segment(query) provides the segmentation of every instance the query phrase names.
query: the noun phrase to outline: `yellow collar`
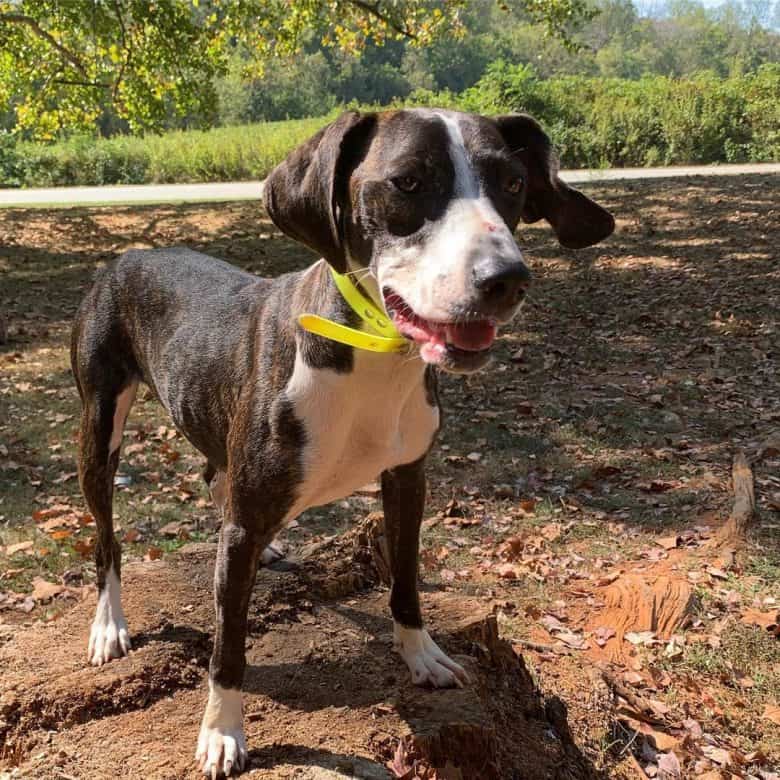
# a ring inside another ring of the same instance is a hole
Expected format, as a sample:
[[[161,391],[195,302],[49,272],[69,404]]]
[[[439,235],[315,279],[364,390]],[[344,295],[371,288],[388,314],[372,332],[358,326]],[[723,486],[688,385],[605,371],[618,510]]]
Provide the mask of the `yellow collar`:
[[[410,342],[401,335],[386,315],[367,297],[361,292],[349,276],[340,274],[330,268],[331,275],[340,293],[370,332],[349,327],[314,314],[305,313],[298,316],[298,323],[307,331],[328,339],[357,348],[375,352],[404,352]]]

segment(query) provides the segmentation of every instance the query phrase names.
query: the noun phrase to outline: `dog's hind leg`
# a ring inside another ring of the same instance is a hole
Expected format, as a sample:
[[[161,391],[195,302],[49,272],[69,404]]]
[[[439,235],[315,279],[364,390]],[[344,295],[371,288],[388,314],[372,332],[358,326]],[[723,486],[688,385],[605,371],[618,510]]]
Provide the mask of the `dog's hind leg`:
[[[85,399],[81,420],[79,474],[82,490],[89,508],[95,519],[97,530],[95,557],[99,598],[89,640],[88,657],[92,664],[101,665],[114,658],[126,655],[130,648],[129,634],[121,603],[121,547],[114,534],[112,513],[113,481],[118,464],[120,444],[123,426],[137,387],[137,382],[131,382],[116,396],[96,396]]]
[[[102,360],[109,351],[96,345],[91,333],[83,333],[81,323],[77,323],[72,354],[73,369],[82,401],[79,448],[79,478],[83,494],[96,523],[95,561],[99,596],[88,644],[88,658],[93,665],[101,665],[130,651],[129,633],[121,603],[120,587],[121,565],[121,547],[114,534],[112,512],[113,482],[118,463],[123,428],[139,383],[127,366],[117,362],[116,352],[106,361]],[[88,332],[91,323],[82,323]]]
[[[390,605],[394,623],[394,645],[409,667],[413,682],[418,685],[431,685],[435,687],[450,687],[463,684],[468,679],[465,670],[442,651],[424,628],[419,599],[418,587],[419,533],[424,508],[426,487],[424,471],[424,460],[384,471],[381,478],[386,531],[392,575]]]

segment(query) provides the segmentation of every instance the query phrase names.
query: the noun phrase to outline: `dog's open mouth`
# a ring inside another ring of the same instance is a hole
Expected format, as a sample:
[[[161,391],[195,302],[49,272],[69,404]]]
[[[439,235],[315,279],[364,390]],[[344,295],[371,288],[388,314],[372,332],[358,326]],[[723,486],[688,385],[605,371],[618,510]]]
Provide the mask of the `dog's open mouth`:
[[[419,344],[421,357],[427,362],[435,364],[468,362],[485,354],[493,344],[497,333],[497,326],[494,321],[473,319],[447,322],[437,322],[425,319],[416,314],[401,296],[387,288],[383,291],[385,306],[399,334]]]

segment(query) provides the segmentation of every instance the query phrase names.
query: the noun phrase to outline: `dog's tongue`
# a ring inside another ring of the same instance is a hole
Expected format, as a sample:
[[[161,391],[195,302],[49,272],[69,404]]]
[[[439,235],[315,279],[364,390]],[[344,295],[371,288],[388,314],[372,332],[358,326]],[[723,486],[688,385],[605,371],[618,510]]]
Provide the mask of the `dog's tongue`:
[[[447,344],[465,351],[481,351],[489,348],[497,336],[497,325],[488,321],[474,321],[462,323],[438,323],[429,321],[417,316],[399,296],[391,295],[386,300],[388,309],[399,332],[418,343],[443,354]]]
[[[460,349],[470,351],[480,351],[489,348],[492,344],[496,336],[497,328],[495,324],[485,321],[460,324],[446,324],[446,342]]]

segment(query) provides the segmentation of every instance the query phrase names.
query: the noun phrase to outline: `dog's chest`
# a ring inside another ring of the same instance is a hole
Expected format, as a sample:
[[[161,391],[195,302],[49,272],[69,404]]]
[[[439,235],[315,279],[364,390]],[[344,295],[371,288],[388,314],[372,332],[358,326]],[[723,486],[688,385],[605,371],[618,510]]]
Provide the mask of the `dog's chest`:
[[[386,469],[417,460],[429,449],[439,424],[439,409],[429,401],[425,385],[424,369],[419,360],[409,360],[400,356],[356,352],[354,370],[346,374],[309,367],[298,357],[286,391],[296,416],[303,425],[306,439],[302,458],[304,479],[296,492],[297,498],[287,518],[292,518],[309,507],[321,505],[346,496],[377,477]]]

